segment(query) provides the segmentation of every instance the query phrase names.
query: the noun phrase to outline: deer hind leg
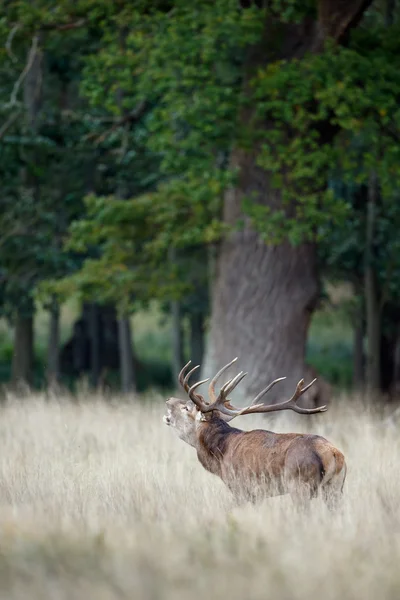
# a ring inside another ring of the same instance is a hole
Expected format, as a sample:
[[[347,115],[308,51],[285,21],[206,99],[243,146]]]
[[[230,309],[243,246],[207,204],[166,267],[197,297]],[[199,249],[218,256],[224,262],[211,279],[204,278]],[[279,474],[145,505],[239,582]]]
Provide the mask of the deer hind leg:
[[[330,480],[322,484],[321,488],[321,492],[322,498],[329,510],[334,511],[338,509],[340,505],[343,498],[343,490],[346,477],[347,469],[345,463],[344,463],[340,471],[334,474]]]
[[[305,512],[309,512],[312,498],[316,496],[308,484],[301,483],[297,483],[292,485],[289,493],[294,505],[297,511],[304,513]]]
[[[290,495],[295,505],[298,510],[304,511],[309,509],[311,500],[316,497],[323,478],[323,468],[319,457],[312,452],[299,461],[296,456],[290,457],[287,462],[285,472],[286,488]]]

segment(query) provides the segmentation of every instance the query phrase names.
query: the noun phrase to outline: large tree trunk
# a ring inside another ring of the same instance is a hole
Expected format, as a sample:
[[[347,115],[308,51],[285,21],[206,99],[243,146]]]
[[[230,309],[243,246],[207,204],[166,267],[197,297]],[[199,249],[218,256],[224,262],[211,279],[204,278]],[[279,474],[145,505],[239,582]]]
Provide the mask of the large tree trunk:
[[[318,295],[318,285],[315,247],[309,243],[293,249],[288,243],[273,247],[266,246],[248,222],[243,231],[234,233],[222,243],[214,288],[208,351],[205,365],[206,377],[238,355],[240,362],[237,369],[248,371],[249,375],[240,387],[247,396],[253,396],[275,378],[284,376],[288,379],[272,389],[267,398],[272,402],[288,396],[300,379],[308,375],[305,363],[306,340],[310,320]],[[252,192],[257,185],[266,205],[273,194],[276,199],[277,194],[270,189],[268,175],[254,164],[254,157],[235,152],[235,157],[242,170],[241,187],[232,191],[225,199],[225,220],[230,224],[239,216],[242,196]]]
[[[245,217],[245,228],[240,232],[231,233],[221,244],[213,293],[211,327],[205,364],[202,375],[208,376],[237,355],[240,359],[240,369],[248,371],[249,375],[241,386],[241,393],[251,397],[274,378],[286,376],[286,380],[272,389],[268,396],[268,401],[275,402],[291,394],[300,378],[308,378],[308,370],[305,364],[306,339],[311,316],[316,304],[319,290],[316,263],[316,247],[309,243],[293,248],[287,242],[275,247],[266,246]],[[301,58],[307,51],[320,52],[328,36],[341,42],[349,29],[357,24],[371,0],[351,0],[339,3],[335,0],[319,0],[317,20],[306,19],[300,25],[286,24],[267,17],[263,39],[250,53],[246,66],[245,87],[257,68],[280,59]],[[240,171],[238,186],[226,194],[224,204],[224,221],[231,225],[243,216],[241,208],[243,198],[256,195],[257,202],[274,210],[283,208],[280,192],[272,189],[270,175],[256,165],[257,148],[252,151],[234,150],[230,163]],[[306,403],[320,402],[318,386],[312,386]],[[252,110],[246,110],[240,117],[245,127],[252,118]],[[333,135],[333,130],[326,134]]]
[[[16,316],[14,344],[12,364],[12,381],[13,385],[23,384],[31,386],[33,382],[33,365],[34,353],[33,342],[34,338],[33,333],[33,314],[28,315],[18,312]]]

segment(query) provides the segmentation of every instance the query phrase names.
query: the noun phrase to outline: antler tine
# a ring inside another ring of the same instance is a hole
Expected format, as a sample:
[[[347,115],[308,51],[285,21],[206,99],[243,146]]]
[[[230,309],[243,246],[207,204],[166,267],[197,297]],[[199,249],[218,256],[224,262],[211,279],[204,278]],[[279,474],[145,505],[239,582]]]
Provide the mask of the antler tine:
[[[188,395],[189,397],[194,403],[201,412],[207,412],[208,406],[204,401],[204,399],[198,394],[194,393],[194,390],[201,385],[209,381],[209,378],[197,382],[191,386],[188,390]]]
[[[206,408],[202,409],[201,408],[202,412],[210,412],[214,410],[217,410],[226,414],[232,417],[235,413],[234,414],[233,410],[238,410],[233,407],[231,411],[230,406],[229,400],[227,400],[227,396],[239,383],[248,373],[241,372],[233,378],[226,382],[222,387],[215,401],[207,405]]]
[[[256,405],[261,398],[273,387],[279,382],[285,380],[286,378],[287,377],[282,377],[274,380],[255,397],[250,406],[252,406]]]
[[[221,399],[226,399],[227,395],[231,393],[243,379],[247,376],[248,372],[240,372],[239,374],[222,386],[220,393]]]
[[[217,406],[221,400],[227,396],[238,384],[248,373],[241,372],[233,378],[229,379],[221,388],[220,392],[218,396],[212,404],[213,407]]]
[[[194,391],[201,385],[209,381],[209,377],[190,386],[188,382],[191,376],[199,367],[199,365],[195,365],[188,373],[187,370],[192,361],[190,361],[182,368],[178,376],[179,382],[190,398],[201,412],[209,412],[214,409],[221,401],[221,394],[218,395],[218,398],[215,398],[215,385],[220,376],[233,364],[237,361],[237,357],[220,369],[210,382],[209,390],[211,390],[210,396],[213,402],[207,403],[201,395]],[[245,375],[241,372],[239,375],[229,380],[222,388],[226,390],[224,398],[226,398],[226,394],[230,392],[239,382]]]
[[[186,375],[183,381],[185,391],[188,392],[190,386],[189,386],[188,382],[191,376],[200,366],[201,365],[196,365],[198,366],[193,367]]]
[[[186,392],[188,391],[187,380],[186,382],[187,377],[183,377],[187,369],[191,363],[191,360],[189,360],[189,361],[181,370],[178,375],[178,380],[181,385]]]
[[[307,409],[297,406],[297,401],[317,380],[315,377],[307,386],[303,387],[304,379],[300,380],[297,385],[295,391],[293,395],[287,402],[288,406],[286,407],[300,414],[313,414],[327,411],[327,406],[325,405],[311,409]]]
[[[210,400],[210,404],[216,402],[217,398],[216,394],[215,393],[215,386],[217,382],[217,381],[224,372],[239,359],[236,357],[229,363],[220,369],[212,379],[209,385],[208,392]]]
[[[297,399],[309,389],[317,380],[316,378],[310,382],[306,387],[302,387],[304,383],[304,379],[301,379],[297,384],[295,392],[292,397],[292,401]]]

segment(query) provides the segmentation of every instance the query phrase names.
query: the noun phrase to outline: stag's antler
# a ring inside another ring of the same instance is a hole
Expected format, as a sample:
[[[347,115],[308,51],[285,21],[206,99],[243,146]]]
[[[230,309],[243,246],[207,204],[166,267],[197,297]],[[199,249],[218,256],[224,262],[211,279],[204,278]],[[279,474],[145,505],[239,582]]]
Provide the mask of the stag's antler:
[[[209,385],[209,394],[211,402],[207,403],[201,395],[194,392],[199,386],[210,380],[208,379],[202,380],[189,387],[188,381],[191,375],[199,366],[196,366],[184,376],[186,370],[191,363],[191,361],[183,368],[179,375],[179,381],[200,412],[206,413],[216,410],[232,419],[240,415],[271,412],[283,410],[290,410],[302,414],[313,414],[326,411],[328,407],[324,406],[309,409],[302,408],[297,405],[298,399],[315,383],[316,379],[303,388],[304,380],[300,380],[293,395],[290,399],[280,403],[271,405],[265,405],[258,402],[275,384],[287,378],[278,378],[272,382],[257,395],[249,406],[242,408],[235,408],[227,397],[247,374],[241,372],[223,385],[217,397],[215,394],[215,386],[218,379],[230,366],[236,362],[237,358],[223,367],[212,379]]]

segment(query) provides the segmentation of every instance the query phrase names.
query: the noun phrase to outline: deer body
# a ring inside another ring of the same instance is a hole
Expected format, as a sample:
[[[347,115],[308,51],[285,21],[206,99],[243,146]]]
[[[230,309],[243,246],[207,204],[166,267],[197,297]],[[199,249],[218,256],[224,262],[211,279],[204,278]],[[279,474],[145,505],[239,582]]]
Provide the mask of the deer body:
[[[329,506],[334,506],[341,496],[346,475],[346,465],[344,455],[325,438],[317,435],[291,433],[283,434],[260,429],[245,431],[230,426],[228,422],[237,415],[288,409],[303,413],[322,412],[326,408],[304,409],[297,406],[296,401],[309,386],[303,387],[300,381],[291,399],[277,405],[262,405],[255,402],[279,380],[276,380],[260,393],[250,407],[237,410],[226,397],[243,377],[242,372],[224,385],[216,399],[214,388],[216,380],[231,362],[213,378],[208,391],[213,402],[207,404],[201,395],[194,393],[194,389],[204,382],[200,382],[189,388],[187,381],[192,371],[183,379],[183,369],[179,380],[191,399],[185,402],[174,397],[167,400],[168,413],[164,418],[165,423],[175,428],[180,438],[196,448],[199,461],[205,469],[221,478],[238,499],[251,500],[285,494],[290,494],[296,505],[303,506],[320,493]]]
[[[320,490],[324,499],[332,504],[336,501],[343,488],[346,472],[344,455],[322,436],[292,433],[282,434],[260,429],[249,431],[244,431],[231,427],[221,418],[213,416],[210,420],[199,424],[197,428],[197,456],[202,466],[212,473],[220,477],[236,496],[251,500],[290,493],[296,503],[306,501],[316,496]]]

